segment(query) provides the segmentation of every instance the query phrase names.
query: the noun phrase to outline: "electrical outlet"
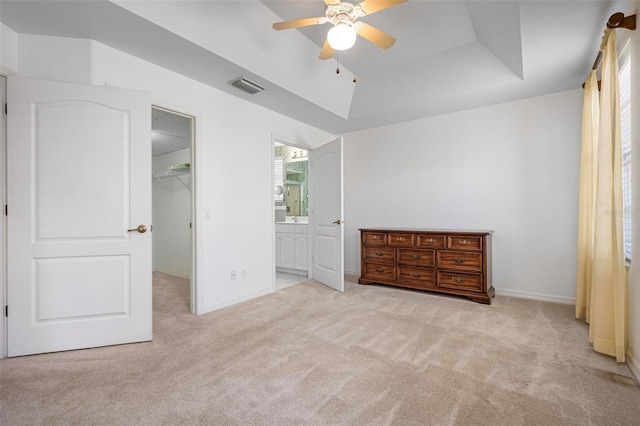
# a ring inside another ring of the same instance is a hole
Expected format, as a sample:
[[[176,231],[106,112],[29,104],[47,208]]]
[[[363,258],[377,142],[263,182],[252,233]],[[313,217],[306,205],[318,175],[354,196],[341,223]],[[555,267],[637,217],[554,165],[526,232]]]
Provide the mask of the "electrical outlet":
[[[244,279],[246,278],[246,271],[247,270],[243,269],[241,271],[241,278]]]
[[[237,272],[234,270],[233,269],[230,273],[231,280],[236,280],[237,278]]]

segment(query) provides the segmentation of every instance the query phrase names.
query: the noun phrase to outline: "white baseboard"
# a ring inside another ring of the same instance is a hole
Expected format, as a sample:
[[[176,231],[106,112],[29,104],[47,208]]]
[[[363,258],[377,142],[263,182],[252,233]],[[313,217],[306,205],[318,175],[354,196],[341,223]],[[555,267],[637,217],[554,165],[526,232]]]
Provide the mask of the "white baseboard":
[[[299,276],[307,276],[307,278],[309,274],[308,270],[289,269],[289,268],[276,267],[276,272],[298,275]]]
[[[190,274],[188,273],[180,272],[167,269],[158,267],[155,267],[153,271],[155,272],[159,272],[178,277],[190,279]]]
[[[268,287],[270,288],[253,293],[242,295],[238,297],[233,298],[222,301],[213,305],[203,307],[202,310],[198,310],[198,315],[201,315],[243,302],[263,296],[274,292],[275,291],[272,287]]]
[[[495,288],[496,295],[535,300],[552,302],[573,305],[575,305],[575,298],[559,296],[529,292],[510,290]]]
[[[640,365],[633,355],[630,351],[627,351],[626,356],[626,362],[629,367],[631,371],[635,377],[637,383],[640,383]]]
[[[519,298],[546,301],[571,305],[575,305],[575,298],[551,295],[529,292],[501,289],[495,288],[496,293],[497,295],[514,297]],[[350,274],[360,278],[360,270],[355,270],[345,269],[345,274]]]

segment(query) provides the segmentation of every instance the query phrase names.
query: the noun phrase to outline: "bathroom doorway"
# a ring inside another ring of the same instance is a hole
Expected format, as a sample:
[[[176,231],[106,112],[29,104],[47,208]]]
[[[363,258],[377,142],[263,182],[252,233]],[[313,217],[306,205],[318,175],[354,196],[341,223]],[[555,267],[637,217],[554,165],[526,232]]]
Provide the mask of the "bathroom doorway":
[[[152,192],[154,303],[176,303],[176,299],[185,304],[191,313],[195,313],[195,295],[193,279],[194,263],[194,226],[193,215],[194,195],[193,188],[194,154],[193,156],[195,118],[178,112],[155,106],[152,109],[152,171],[153,175]]]
[[[282,289],[308,280],[309,274],[310,244],[308,220],[309,187],[308,158],[308,150],[299,147],[277,138],[273,138],[274,191],[273,196],[275,212],[275,289]]]

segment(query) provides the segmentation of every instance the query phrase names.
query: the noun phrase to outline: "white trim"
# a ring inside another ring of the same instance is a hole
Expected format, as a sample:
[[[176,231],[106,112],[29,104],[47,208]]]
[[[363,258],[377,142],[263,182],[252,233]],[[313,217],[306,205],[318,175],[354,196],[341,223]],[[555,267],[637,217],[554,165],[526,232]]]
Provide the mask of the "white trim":
[[[158,272],[177,277],[190,279],[190,277],[191,277],[189,273],[180,272],[158,267],[154,267],[154,272]]]
[[[502,296],[506,296],[518,298],[534,300],[551,302],[571,305],[575,305],[576,299],[571,297],[559,296],[544,294],[529,292],[513,290],[499,289],[494,287],[495,289],[496,295]]]
[[[575,298],[559,296],[544,294],[512,290],[500,289],[495,288],[496,295],[503,296],[513,297],[517,298],[534,300],[551,302],[571,305],[575,305]],[[345,275],[354,275],[357,277],[361,276],[359,270],[345,270]]]
[[[635,376],[636,382],[640,383],[640,365],[633,355],[630,351],[627,351],[626,356],[626,363],[630,369],[633,375]]]
[[[203,307],[202,312],[199,312],[199,315],[208,313],[243,302],[250,300],[273,293],[274,289],[268,288],[263,290],[253,293],[246,294],[241,296],[225,300],[215,304]]]
[[[345,269],[344,272],[345,275],[355,275],[359,277],[361,273],[361,271],[359,270],[349,270]]]
[[[309,272],[308,270],[304,270],[292,269],[288,268],[276,267],[276,272],[277,272],[296,275],[301,276],[306,276],[308,279]]]
[[[7,283],[6,279],[7,269],[7,255],[6,250],[8,242],[6,237],[7,233],[7,218],[4,213],[4,207],[7,202],[6,193],[6,172],[7,168],[6,155],[6,133],[7,117],[4,113],[4,104],[6,101],[6,77],[0,74],[0,121],[2,125],[0,125],[0,163],[3,171],[0,175],[0,213],[2,219],[0,222],[0,358],[5,358],[8,356],[7,349],[7,329],[8,325],[6,317],[4,315],[5,304],[7,303]]]

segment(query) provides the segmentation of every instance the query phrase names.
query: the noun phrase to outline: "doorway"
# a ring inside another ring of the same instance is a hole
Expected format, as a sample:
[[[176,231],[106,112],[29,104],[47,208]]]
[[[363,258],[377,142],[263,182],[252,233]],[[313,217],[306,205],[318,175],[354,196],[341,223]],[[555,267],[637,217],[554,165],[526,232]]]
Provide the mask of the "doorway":
[[[275,247],[276,289],[282,289],[308,280],[310,251],[308,221],[309,183],[308,162],[308,150],[289,144],[275,138],[273,142],[274,154],[274,193],[275,223]]]
[[[158,292],[159,297],[177,297],[187,305],[191,313],[195,313],[194,306],[194,293],[193,273],[194,269],[193,230],[193,159],[194,117],[160,107],[154,106],[152,110],[152,171],[153,175],[152,194],[153,256],[154,286],[169,279],[173,282],[179,281],[184,288],[180,296]]]
[[[341,137],[311,150],[298,147],[272,135],[273,149],[272,163],[273,171],[273,190],[272,195],[275,223],[274,289],[278,290],[301,282],[311,278],[340,292],[344,291],[344,254],[343,169],[343,141]],[[294,199],[287,202],[287,194]],[[294,191],[289,190],[289,186],[296,187]]]

